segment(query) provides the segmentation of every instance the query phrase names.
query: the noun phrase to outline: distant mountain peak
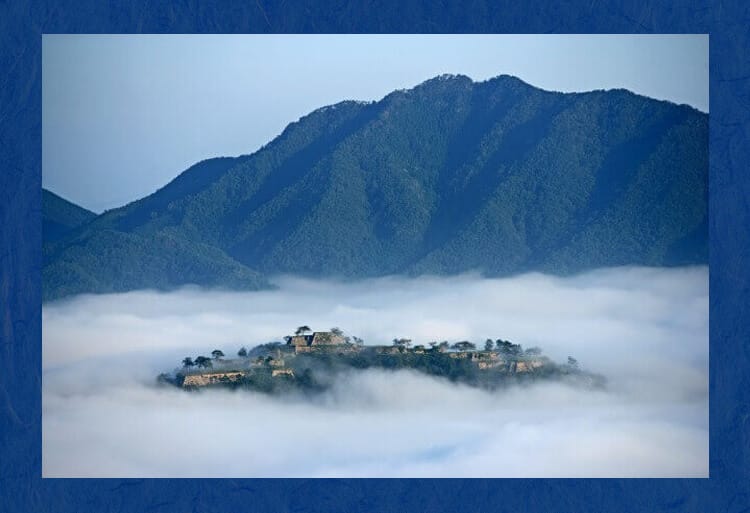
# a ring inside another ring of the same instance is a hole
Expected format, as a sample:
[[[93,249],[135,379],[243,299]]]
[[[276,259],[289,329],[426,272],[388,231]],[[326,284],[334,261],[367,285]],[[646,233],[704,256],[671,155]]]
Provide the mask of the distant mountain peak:
[[[425,82],[437,81],[440,82],[450,81],[459,82],[474,82],[471,78],[467,76],[462,74],[458,74],[444,73],[433,78]]]
[[[424,81],[412,88],[406,91],[416,91],[438,86],[442,87],[447,86],[461,86],[468,87],[473,86],[474,82],[470,77],[460,74],[450,74],[446,73],[431,78]]]
[[[529,271],[543,271],[562,274],[615,265],[674,265],[707,263],[708,117],[703,113],[621,90],[568,94],[543,91],[510,74],[475,83],[467,76],[443,74],[407,90],[395,91],[376,102],[345,101],[317,109],[287,126],[281,134],[253,154],[234,159],[212,159],[193,166],[155,194],[90,221],[72,237],[45,249],[45,298],[83,292],[128,290],[144,286],[173,287],[189,283],[244,287],[264,286],[264,274],[291,273],[311,276],[360,278],[393,274],[450,274],[473,270],[496,276]]]
[[[501,74],[478,83],[481,84],[488,84],[507,85],[522,86],[530,88],[541,89],[533,85],[514,75],[505,74]]]

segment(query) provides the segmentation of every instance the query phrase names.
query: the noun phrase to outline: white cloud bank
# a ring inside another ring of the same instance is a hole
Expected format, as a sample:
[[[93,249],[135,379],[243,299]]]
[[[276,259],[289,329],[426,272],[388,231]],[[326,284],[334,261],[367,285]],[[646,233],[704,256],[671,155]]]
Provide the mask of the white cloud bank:
[[[483,279],[474,275],[445,278],[387,278],[345,283],[279,278],[279,290],[247,293],[187,289],[170,293],[147,291],[98,296],[81,296],[43,306],[43,476],[52,477],[708,477],[708,270],[704,267],[672,269],[632,268],[603,269],[567,279],[534,274],[502,279]],[[608,377],[607,391],[590,391],[549,383],[491,393],[409,372],[367,371],[336,383],[334,389],[314,401],[219,390],[193,394],[153,386],[155,374],[173,368],[186,355],[207,354],[216,347],[231,355],[239,348],[278,339],[303,323],[319,330],[337,326],[374,344],[405,335],[420,343],[437,340],[504,338],[528,347],[537,345],[556,361],[573,354],[584,367]]]

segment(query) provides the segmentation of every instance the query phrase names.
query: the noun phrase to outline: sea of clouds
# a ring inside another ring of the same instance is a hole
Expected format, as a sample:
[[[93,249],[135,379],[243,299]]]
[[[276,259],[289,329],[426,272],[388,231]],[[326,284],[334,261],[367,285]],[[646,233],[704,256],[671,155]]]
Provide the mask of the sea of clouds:
[[[43,477],[708,477],[708,268],[700,267],[663,269],[630,267],[605,269],[565,278],[534,274],[492,280],[470,274],[453,277],[383,278],[348,283],[278,277],[276,290],[256,292],[209,291],[193,288],[167,293],[144,291],[106,295],[82,295],[43,306]],[[592,390],[556,383],[542,383],[490,393],[412,372],[365,371],[338,380],[330,391],[312,400],[299,397],[272,397],[245,391],[214,390],[191,393],[154,384],[157,373],[173,370],[184,356],[208,355],[216,347],[230,356],[242,347],[280,339],[304,323],[319,331],[335,326],[372,344],[388,344],[394,337],[411,337],[415,343],[506,338],[525,347],[538,346],[557,362],[573,355],[585,369],[602,374],[609,380],[606,390]]]

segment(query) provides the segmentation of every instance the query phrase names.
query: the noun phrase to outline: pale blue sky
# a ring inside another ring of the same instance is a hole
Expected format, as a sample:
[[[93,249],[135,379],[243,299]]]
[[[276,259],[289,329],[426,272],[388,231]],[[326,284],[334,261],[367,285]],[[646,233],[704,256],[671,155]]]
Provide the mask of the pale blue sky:
[[[514,75],[535,86],[557,91],[586,91],[596,89],[625,88],[647,96],[688,104],[708,113],[708,35],[543,35],[45,35],[43,39],[43,186],[95,212],[122,205],[155,191],[196,161],[211,157],[250,154],[281,132],[286,125],[318,107],[347,99],[378,100],[394,89],[411,87],[441,73],[461,73],[479,81],[503,74]]]

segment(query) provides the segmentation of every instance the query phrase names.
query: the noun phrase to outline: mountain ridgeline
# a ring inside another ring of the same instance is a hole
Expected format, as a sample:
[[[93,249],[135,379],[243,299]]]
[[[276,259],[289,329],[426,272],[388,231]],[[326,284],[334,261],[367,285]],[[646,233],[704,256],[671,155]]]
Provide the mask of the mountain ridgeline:
[[[45,242],[57,241],[62,238],[72,230],[95,218],[96,214],[73,203],[49,191],[42,189],[42,224],[43,238]]]
[[[475,270],[496,277],[530,270],[566,274],[598,267],[632,264],[666,266],[707,263],[708,115],[691,108],[640,96],[624,90],[565,93],[543,91],[507,75],[476,84],[467,77],[450,75],[431,79],[410,90],[397,90],[376,103],[344,102],[316,110],[288,126],[283,133],[252,155],[207,160],[196,164],[152,195],[101,215],[55,240],[45,240],[43,277],[45,300],[83,292],[111,292],[145,288],[167,289],[186,284],[251,289],[269,286],[265,276],[283,272],[318,277],[360,278],[393,274],[449,274]]]

